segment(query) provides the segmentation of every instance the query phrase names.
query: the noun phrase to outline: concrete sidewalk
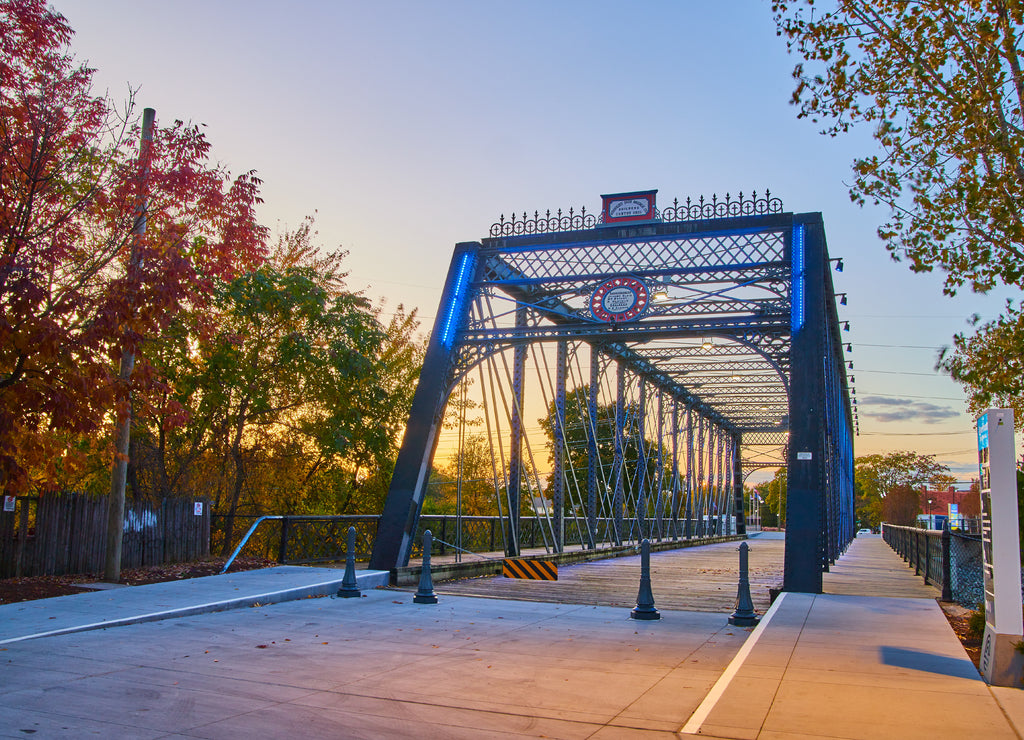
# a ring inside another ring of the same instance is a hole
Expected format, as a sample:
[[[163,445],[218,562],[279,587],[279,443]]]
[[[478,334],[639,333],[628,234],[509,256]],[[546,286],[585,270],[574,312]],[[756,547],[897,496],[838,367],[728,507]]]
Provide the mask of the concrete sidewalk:
[[[317,598],[11,642],[0,646],[0,737],[253,738],[393,738],[557,737],[562,738],[677,738],[698,735],[725,738],[1019,738],[1024,727],[1024,691],[986,687],[933,599],[850,594],[784,594],[754,630],[729,627],[724,614],[662,610],[661,621],[636,622],[624,608],[442,596],[438,605],[416,605],[408,592],[372,589],[359,599]],[[843,591],[873,591],[870,561],[885,574],[880,581],[890,593],[920,581],[880,540],[859,538],[829,576],[843,576]],[[111,625],[126,615],[113,607],[119,598],[150,587],[61,598],[90,600],[94,625]],[[134,610],[145,617],[190,601],[171,592],[198,584],[178,581]],[[245,588],[225,580],[211,580],[191,602],[229,603]],[[35,632],[46,631],[53,606],[36,601]],[[277,569],[312,582],[317,568]]]
[[[0,605],[0,645],[38,637],[71,633],[272,603],[337,593],[345,573],[342,569],[281,566],[271,568],[169,582],[112,589],[39,600]],[[387,571],[356,571],[360,589],[370,589],[388,584]]]
[[[1019,738],[1024,727],[1024,691],[989,687],[981,679],[934,600],[783,593],[745,647],[726,684],[711,694],[716,701],[689,721],[686,730],[710,737],[733,738]]]
[[[780,596],[701,707],[687,722],[686,731],[721,738],[904,738],[951,737],[1020,738],[1024,727],[1024,691],[986,686],[937,604],[938,589],[924,583],[877,535],[860,536],[823,578],[824,595],[785,593]]]

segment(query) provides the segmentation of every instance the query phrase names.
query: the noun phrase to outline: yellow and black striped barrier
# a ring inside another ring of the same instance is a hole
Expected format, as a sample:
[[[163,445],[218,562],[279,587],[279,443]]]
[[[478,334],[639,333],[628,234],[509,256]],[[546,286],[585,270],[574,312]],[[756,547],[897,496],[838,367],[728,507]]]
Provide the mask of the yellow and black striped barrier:
[[[543,580],[558,580],[558,571],[557,564],[550,561],[510,558],[503,560],[502,572],[505,577],[512,578]]]

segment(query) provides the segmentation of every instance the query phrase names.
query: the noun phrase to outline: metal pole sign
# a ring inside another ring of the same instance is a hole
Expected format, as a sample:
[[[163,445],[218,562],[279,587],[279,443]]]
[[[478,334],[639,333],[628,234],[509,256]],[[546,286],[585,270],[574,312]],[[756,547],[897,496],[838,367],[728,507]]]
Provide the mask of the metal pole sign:
[[[980,662],[981,671],[987,683],[1002,686],[1024,686],[1024,656],[1015,649],[1022,639],[1022,601],[1013,415],[1012,409],[988,409],[977,419],[982,525],[984,599],[986,623]]]

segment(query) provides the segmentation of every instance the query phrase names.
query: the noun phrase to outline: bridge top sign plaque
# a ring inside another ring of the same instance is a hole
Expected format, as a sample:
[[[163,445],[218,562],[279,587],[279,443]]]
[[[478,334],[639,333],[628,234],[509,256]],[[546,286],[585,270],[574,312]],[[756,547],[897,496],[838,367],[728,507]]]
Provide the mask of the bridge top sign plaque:
[[[604,224],[611,224],[623,222],[652,221],[656,219],[656,197],[657,189],[654,190],[602,195],[602,219]]]

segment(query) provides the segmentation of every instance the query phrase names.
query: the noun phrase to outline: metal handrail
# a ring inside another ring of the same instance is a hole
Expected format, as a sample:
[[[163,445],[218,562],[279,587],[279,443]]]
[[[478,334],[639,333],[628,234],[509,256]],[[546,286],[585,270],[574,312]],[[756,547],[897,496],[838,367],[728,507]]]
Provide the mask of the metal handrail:
[[[285,522],[284,527],[287,531],[288,522],[301,522],[331,520],[338,521],[353,521],[372,522],[380,517],[377,515],[316,515],[294,514],[257,516],[218,574],[225,574],[261,524],[265,521],[279,520]],[[496,527],[502,524],[501,518],[493,516],[461,516],[446,514],[425,514],[420,517],[420,529],[429,528],[434,532],[433,524],[441,525],[439,534],[444,536],[445,522],[456,522],[461,518],[462,524],[477,523],[490,524],[490,552],[502,547],[501,542],[496,542]],[[520,520],[522,528],[521,534],[525,539],[528,523],[531,536],[519,544],[523,547],[534,547],[546,544],[545,517],[523,516]],[[441,545],[441,553],[447,547],[459,552],[487,558],[478,551],[466,549],[435,536],[434,541]],[[285,564],[286,534],[283,531],[278,561]],[[598,521],[607,524],[613,520],[602,516]],[[682,532],[676,532],[671,538],[683,539]],[[602,540],[601,544],[613,546],[612,540]],[[319,562],[310,560],[292,562]],[[542,541],[538,542],[538,533]],[[223,514],[214,516],[227,517]],[[639,548],[639,538],[636,542]],[[679,520],[682,527],[683,520]]]
[[[485,559],[495,561],[503,560],[505,558],[494,558],[487,555],[469,550],[466,549],[432,536],[432,542],[439,542],[462,553],[476,556]]]
[[[286,516],[278,515],[269,515],[259,517],[251,526],[227,561],[225,565],[219,574],[225,574],[230,566],[236,558],[251,536],[262,522],[268,520],[282,520]]]

